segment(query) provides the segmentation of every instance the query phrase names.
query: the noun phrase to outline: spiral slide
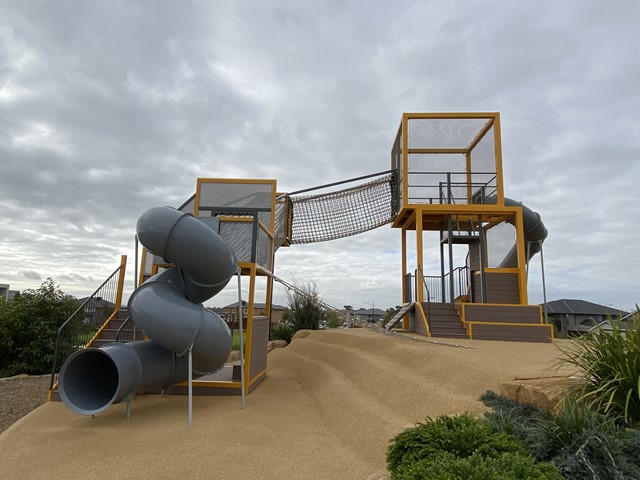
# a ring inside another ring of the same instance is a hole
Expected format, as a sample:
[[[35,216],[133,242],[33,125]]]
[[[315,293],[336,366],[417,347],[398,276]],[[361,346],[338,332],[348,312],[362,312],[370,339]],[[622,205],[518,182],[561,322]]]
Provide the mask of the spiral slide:
[[[548,232],[539,214],[526,206],[521,202],[504,197],[504,206],[517,206],[522,208],[524,233],[524,240],[528,243],[526,262],[528,263],[535,254],[541,251],[542,245],[548,234]],[[516,268],[518,265],[517,252],[517,247],[515,244],[501,262],[498,268]],[[485,203],[490,204],[494,204],[498,201],[495,196],[485,198]]]
[[[131,399],[136,391],[153,388],[165,388],[188,379],[188,354],[191,349],[193,378],[218,371],[224,364],[231,350],[231,331],[219,316],[204,308],[202,303],[220,292],[236,272],[236,261],[230,248],[215,231],[193,216],[169,207],[156,207],[145,212],[137,222],[138,239],[149,251],[175,266],[153,277],[135,290],[128,302],[129,315],[136,326],[150,339],[125,344],[116,342],[97,348],[89,348],[76,352],[67,359],[61,369],[59,380],[60,398],[69,409],[79,414],[92,415],[104,410],[113,403]]]

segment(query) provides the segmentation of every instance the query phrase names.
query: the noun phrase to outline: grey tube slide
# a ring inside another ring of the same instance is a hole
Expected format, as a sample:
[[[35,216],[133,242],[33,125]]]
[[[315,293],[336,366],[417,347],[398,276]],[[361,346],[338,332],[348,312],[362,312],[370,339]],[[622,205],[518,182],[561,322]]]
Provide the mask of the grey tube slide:
[[[149,279],[133,293],[128,302],[129,315],[135,324],[150,340],[127,343],[111,343],[99,348],[88,348],[74,353],[63,364],[59,378],[59,391],[61,399],[70,410],[80,414],[93,415],[143,389],[163,388],[188,379],[187,355],[191,347],[194,377],[217,371],[223,366],[231,350],[231,333],[225,322],[216,314],[204,308],[201,303],[222,291],[236,271],[236,261],[230,248],[215,231],[191,215],[169,207],[159,207],[148,210],[137,221],[137,237],[147,249],[175,266]]]
[[[542,245],[548,234],[548,232],[539,214],[524,205],[520,202],[504,197],[504,206],[517,206],[522,207],[524,234],[524,240],[529,243],[528,250],[528,255],[526,263],[537,253],[541,251]],[[517,255],[517,247],[515,244],[501,262],[498,268],[514,268],[518,266]],[[491,204],[495,204],[497,200],[495,196],[485,198],[485,203]]]

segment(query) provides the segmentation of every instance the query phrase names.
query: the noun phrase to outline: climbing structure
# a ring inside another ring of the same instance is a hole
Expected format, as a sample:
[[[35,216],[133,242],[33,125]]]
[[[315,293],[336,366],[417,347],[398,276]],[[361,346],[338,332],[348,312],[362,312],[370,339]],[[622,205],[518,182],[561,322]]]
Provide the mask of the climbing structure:
[[[466,114],[404,114],[392,150],[390,170],[292,193],[278,193],[276,180],[198,179],[195,194],[178,209],[191,213],[219,233],[233,251],[243,276],[249,279],[248,300],[243,314],[247,327],[247,356],[244,369],[248,392],[258,385],[266,376],[266,345],[273,288],[275,252],[281,247],[332,240],[358,234],[388,224],[401,230],[403,278],[403,307],[387,327],[394,327],[401,321],[405,330],[429,336],[538,341],[551,341],[552,327],[543,323],[539,306],[527,305],[527,260],[541,248],[546,232],[539,216],[520,204],[504,197],[503,188],[499,113],[472,113]],[[230,392],[241,388],[237,368],[235,372],[198,379],[194,384],[195,388],[205,387],[212,393],[220,389]],[[140,278],[141,283],[171,265],[144,251]],[[267,316],[254,315],[257,300],[264,300]],[[265,282],[264,299],[256,299],[256,281]],[[408,232],[415,232],[414,252],[409,252]],[[360,180],[365,182],[326,192],[329,187],[354,183]],[[439,256],[439,263],[428,263],[425,258],[434,258],[433,251]]]
[[[390,327],[402,318],[404,329],[430,336],[467,337],[481,339],[549,342],[553,337],[553,327],[543,323],[540,305],[528,305],[527,278],[527,264],[532,255],[540,251],[547,232],[538,214],[504,196],[499,113],[404,113],[391,153],[391,165],[398,178],[398,187],[395,191],[393,227],[401,230],[402,241],[403,291],[404,309],[391,321]],[[408,232],[415,232],[414,253],[408,250]],[[427,261],[439,257],[439,262]]]

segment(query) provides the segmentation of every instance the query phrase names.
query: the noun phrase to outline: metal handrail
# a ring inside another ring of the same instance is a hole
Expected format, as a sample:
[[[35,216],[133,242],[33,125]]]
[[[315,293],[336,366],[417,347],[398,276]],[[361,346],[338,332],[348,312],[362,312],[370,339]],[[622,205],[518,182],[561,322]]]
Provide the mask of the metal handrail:
[[[86,306],[97,298],[103,298],[96,295],[119,273],[123,267],[122,263],[81,305],[77,308],[59,328],[57,332],[52,365],[52,372],[50,384],[50,389],[52,389],[55,383],[56,371],[58,366],[58,362],[60,354],[62,333],[79,312],[83,311]],[[114,303],[114,312],[117,307]]]
[[[417,270],[416,271],[416,276],[418,272],[419,272],[425,289],[427,294],[427,324],[430,330],[431,327],[430,322],[430,317],[431,297],[430,292],[424,276],[423,273],[421,266],[418,266]]]
[[[127,317],[123,323],[121,324],[116,333],[115,339],[116,343],[124,340],[121,340],[121,336],[124,330],[125,326],[126,326],[130,323],[129,322],[133,323],[130,316],[127,316]],[[133,335],[131,340],[125,339],[124,342],[133,341],[136,339],[137,333],[137,329],[135,324],[133,324],[134,326],[133,331]]]

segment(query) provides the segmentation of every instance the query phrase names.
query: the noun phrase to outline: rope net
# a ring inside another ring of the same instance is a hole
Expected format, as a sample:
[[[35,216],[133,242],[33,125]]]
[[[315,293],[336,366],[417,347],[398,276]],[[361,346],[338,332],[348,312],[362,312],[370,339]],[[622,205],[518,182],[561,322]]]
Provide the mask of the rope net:
[[[392,174],[389,174],[375,180],[357,186],[334,192],[307,196],[289,197],[289,205],[291,214],[290,223],[291,230],[289,240],[291,244],[303,244],[327,241],[347,237],[368,231],[390,223],[393,218],[392,198],[394,198],[395,184]]]

